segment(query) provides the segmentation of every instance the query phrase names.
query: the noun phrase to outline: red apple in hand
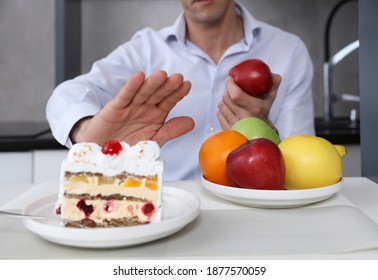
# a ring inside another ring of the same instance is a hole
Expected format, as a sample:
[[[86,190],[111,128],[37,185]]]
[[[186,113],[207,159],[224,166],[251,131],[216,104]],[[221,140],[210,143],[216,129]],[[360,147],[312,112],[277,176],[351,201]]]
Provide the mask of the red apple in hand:
[[[249,59],[235,66],[229,71],[229,75],[233,78],[236,84],[244,91],[250,95],[258,98],[262,98],[269,92],[272,87],[273,83],[273,77],[271,72],[269,66],[262,61],[258,59]]]
[[[284,159],[279,148],[275,143],[268,139],[262,138],[254,139],[244,144],[229,154],[226,160],[226,167],[227,173],[232,182],[238,187],[251,189],[274,190],[281,190],[284,188],[285,174],[285,166]]]

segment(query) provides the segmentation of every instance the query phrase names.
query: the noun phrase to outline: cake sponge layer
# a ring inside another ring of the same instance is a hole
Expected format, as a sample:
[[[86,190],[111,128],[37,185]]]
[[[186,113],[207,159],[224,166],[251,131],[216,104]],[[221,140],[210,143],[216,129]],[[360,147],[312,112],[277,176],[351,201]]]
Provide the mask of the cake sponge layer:
[[[65,197],[61,206],[62,214],[62,218],[73,221],[79,221],[85,224],[89,220],[96,224],[96,226],[117,226],[134,225],[148,223],[159,220],[160,212],[159,206],[150,201],[142,201],[137,199],[133,200],[106,199],[96,198],[92,198],[89,196]]]

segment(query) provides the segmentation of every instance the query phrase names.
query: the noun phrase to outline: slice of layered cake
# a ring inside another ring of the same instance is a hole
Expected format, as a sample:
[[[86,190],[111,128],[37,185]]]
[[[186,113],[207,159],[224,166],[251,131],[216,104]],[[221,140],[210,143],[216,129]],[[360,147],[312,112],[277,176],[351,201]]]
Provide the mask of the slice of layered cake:
[[[101,146],[94,143],[78,143],[71,148],[66,159],[62,163],[61,171],[59,200],[56,210],[64,220],[79,221],[87,226],[94,227],[110,227],[131,226],[160,221],[163,162],[160,158],[160,148],[156,142],[150,141],[142,141],[131,147],[126,142],[110,141]]]

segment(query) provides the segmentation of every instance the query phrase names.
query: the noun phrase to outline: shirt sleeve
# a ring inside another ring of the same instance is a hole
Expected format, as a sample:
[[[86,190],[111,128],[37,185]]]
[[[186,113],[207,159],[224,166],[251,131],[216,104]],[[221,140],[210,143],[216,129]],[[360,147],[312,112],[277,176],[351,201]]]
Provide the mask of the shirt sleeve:
[[[314,121],[314,110],[312,90],[313,72],[313,65],[307,49],[302,41],[298,39],[296,48],[292,55],[290,70],[285,76],[282,82],[285,93],[279,97],[283,99],[279,102],[278,114],[273,121],[280,134],[280,137],[283,139],[296,134],[308,134],[313,135],[315,134]]]

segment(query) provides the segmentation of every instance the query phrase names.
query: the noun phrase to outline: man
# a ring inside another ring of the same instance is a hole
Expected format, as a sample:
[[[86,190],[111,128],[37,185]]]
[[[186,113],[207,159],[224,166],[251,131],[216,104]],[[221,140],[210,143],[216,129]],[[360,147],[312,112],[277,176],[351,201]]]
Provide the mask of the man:
[[[314,134],[311,84],[313,72],[310,58],[306,48],[298,37],[256,20],[248,12],[243,6],[232,0],[182,0],[183,12],[173,25],[157,32],[148,28],[140,31],[129,41],[119,47],[107,57],[96,62],[90,72],[58,86],[47,105],[47,114],[54,136],[63,144],[70,146],[72,142],[91,141],[101,144],[110,139],[123,140],[131,144],[144,139],[156,140],[162,147],[162,157],[165,161],[165,180],[199,179],[200,173],[197,159],[200,146],[207,137],[223,129],[229,129],[233,123],[244,117],[253,116],[259,117],[278,129],[282,138],[299,133]],[[266,62],[274,73],[274,86],[265,99],[258,99],[248,95],[240,89],[228,75],[229,70],[235,65],[249,58],[258,58]]]

